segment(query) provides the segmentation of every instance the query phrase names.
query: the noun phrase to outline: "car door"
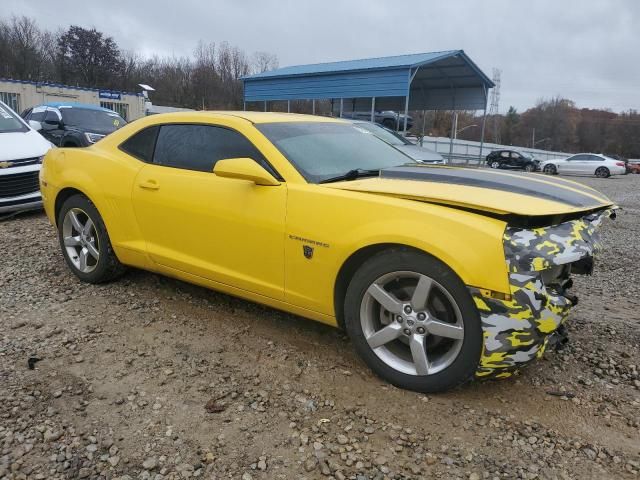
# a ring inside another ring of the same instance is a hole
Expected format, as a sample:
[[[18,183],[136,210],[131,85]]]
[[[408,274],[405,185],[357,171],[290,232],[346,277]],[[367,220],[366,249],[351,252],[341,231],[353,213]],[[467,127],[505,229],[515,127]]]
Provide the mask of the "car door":
[[[61,127],[62,116],[57,109],[48,107],[45,112],[44,117],[41,123],[42,127],[41,133],[52,143],[57,146],[61,146],[61,141],[65,131]]]
[[[575,155],[569,157],[563,161],[558,163],[558,169],[560,173],[571,174],[576,174],[579,170],[580,166],[579,164],[584,156],[584,155],[579,154]]]
[[[513,168],[524,168],[524,157],[517,152],[513,151],[509,153],[511,158],[510,165]]]
[[[270,169],[262,154],[239,132],[219,125],[185,124],[168,124],[157,127],[153,161],[143,166],[136,179],[132,196],[135,213],[151,259],[161,266],[185,272],[276,299],[284,299],[284,236],[287,187],[285,183],[275,186],[258,186],[249,181],[216,176],[212,171],[216,161],[223,159],[249,157]]]
[[[598,167],[602,166],[605,162],[603,158],[599,156],[595,155],[584,155],[584,160],[580,162],[580,164],[576,171],[576,173],[583,175],[593,175]]]
[[[511,160],[511,156],[509,151],[500,151],[499,154],[499,158],[500,166],[503,168],[512,168]]]

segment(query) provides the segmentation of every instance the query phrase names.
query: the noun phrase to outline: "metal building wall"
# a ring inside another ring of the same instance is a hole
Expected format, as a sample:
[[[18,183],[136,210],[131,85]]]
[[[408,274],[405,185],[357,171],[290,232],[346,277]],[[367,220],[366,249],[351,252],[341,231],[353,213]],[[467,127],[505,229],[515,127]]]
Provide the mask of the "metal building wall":
[[[18,113],[33,106],[49,102],[61,102],[65,101],[83,103],[100,106],[102,102],[108,102],[126,104],[128,112],[128,121],[145,116],[145,110],[144,99],[141,95],[119,92],[120,100],[100,98],[100,90],[50,84],[39,84],[32,82],[0,79],[0,93],[15,93],[19,95]]]

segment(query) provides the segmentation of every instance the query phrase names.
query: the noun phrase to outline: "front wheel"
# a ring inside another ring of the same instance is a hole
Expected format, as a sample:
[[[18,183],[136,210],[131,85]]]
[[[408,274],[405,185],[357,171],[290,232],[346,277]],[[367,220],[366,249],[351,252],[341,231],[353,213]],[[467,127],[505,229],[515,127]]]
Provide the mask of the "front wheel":
[[[545,165],[543,172],[547,174],[553,175],[557,174],[557,170],[556,166],[552,164]]]
[[[596,169],[595,174],[597,177],[602,178],[607,178],[610,176],[610,172],[608,168],[604,167],[600,167]]]
[[[114,252],[104,223],[94,204],[86,197],[82,195],[73,195],[65,201],[60,210],[57,221],[59,241],[64,258],[71,271],[81,280],[88,283],[101,283],[109,281],[119,276],[125,271],[125,267],[118,260]]]
[[[530,163],[525,166],[525,171],[528,172],[534,172],[536,169],[534,164],[533,164]]]
[[[425,254],[408,249],[399,248],[380,252],[364,263],[351,280],[345,299],[345,320],[347,331],[358,353],[372,370],[385,380],[399,387],[422,392],[435,392],[451,389],[472,378],[478,365],[482,347],[482,332],[478,314],[467,288],[452,270],[438,260]]]

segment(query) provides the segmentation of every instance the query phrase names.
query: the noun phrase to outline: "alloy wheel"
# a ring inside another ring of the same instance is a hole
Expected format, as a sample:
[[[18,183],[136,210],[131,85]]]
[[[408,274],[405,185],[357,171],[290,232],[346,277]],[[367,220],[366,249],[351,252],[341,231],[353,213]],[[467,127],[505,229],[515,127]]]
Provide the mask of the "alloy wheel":
[[[453,363],[460,352],[464,337],[464,327],[460,309],[451,294],[440,284],[426,275],[408,271],[400,271],[383,275],[370,285],[363,297],[360,309],[360,319],[363,334],[370,348],[386,365],[402,373],[419,376],[432,375],[445,369]]]
[[[100,255],[100,248],[98,235],[94,222],[85,211],[79,208],[71,208],[66,214],[63,221],[62,230],[62,234],[65,250],[68,257],[74,266],[82,273],[90,273],[96,268]]]

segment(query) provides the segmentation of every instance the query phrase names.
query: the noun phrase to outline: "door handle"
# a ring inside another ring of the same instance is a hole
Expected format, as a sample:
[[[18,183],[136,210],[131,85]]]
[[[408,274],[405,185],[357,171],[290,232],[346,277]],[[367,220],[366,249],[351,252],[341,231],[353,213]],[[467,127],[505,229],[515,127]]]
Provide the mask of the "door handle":
[[[156,180],[152,179],[149,179],[142,181],[139,183],[139,187],[150,190],[157,190],[160,188],[159,184]]]

